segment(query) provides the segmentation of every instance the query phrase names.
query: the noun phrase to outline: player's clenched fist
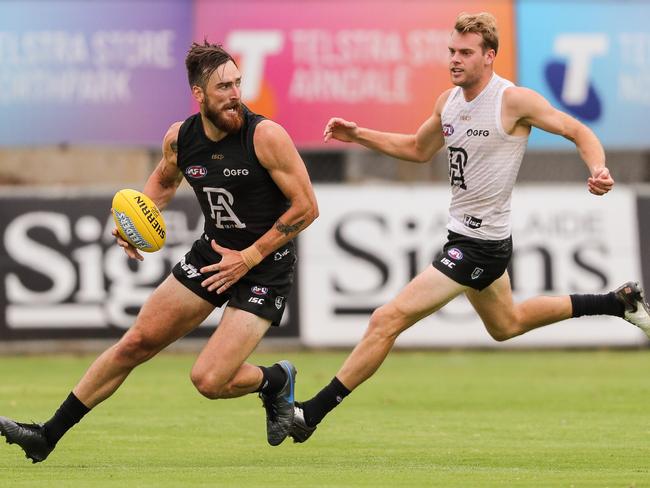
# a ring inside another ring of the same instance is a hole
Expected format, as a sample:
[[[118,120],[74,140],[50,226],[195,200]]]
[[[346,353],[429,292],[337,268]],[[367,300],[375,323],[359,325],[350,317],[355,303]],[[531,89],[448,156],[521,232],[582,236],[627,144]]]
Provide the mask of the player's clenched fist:
[[[600,196],[605,194],[611,190],[614,184],[614,181],[610,174],[608,168],[604,167],[596,171],[593,176],[588,179],[588,189],[592,194]]]
[[[330,119],[326,125],[324,132],[324,142],[328,142],[332,138],[345,142],[352,142],[357,135],[358,127],[356,123],[340,118],[334,118]]]

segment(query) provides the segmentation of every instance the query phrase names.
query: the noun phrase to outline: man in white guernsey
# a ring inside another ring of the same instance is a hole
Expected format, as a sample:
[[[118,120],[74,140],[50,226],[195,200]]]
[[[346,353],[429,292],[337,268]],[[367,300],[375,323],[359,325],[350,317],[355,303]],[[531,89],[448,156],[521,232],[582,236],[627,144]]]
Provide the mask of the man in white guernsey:
[[[464,293],[495,340],[504,341],[539,327],[573,317],[602,314],[620,316],[650,334],[650,315],[639,283],[629,282],[610,293],[595,295],[539,296],[514,304],[507,268],[512,252],[510,211],[512,191],[532,126],[562,136],[574,143],[590,174],[587,180],[588,191],[599,197],[612,190],[614,182],[606,165],[603,147],[593,132],[580,122],[553,107],[539,93],[516,85],[494,73],[493,63],[498,50],[498,37],[495,18],[489,13],[459,14],[449,40],[449,68],[453,87],[440,95],[430,116],[413,135],[389,133],[359,127],[356,123],[339,118],[331,118],[325,127],[324,139],[354,142],[398,159],[422,163],[429,162],[438,150],[446,146],[449,159],[449,175],[452,192],[448,225],[448,241],[433,263],[410,282],[393,300],[374,311],[365,334],[331,382],[309,401],[295,404],[294,420],[290,433],[295,442],[304,442],[314,431],[318,423],[351,392],[378,369],[401,333],[423,318],[435,312],[457,296]]]

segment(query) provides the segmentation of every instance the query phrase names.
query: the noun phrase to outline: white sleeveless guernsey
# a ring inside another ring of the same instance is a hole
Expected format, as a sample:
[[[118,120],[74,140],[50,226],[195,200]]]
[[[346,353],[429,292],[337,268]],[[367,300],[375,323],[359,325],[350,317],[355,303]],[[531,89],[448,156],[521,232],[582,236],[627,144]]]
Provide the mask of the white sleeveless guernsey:
[[[501,121],[502,96],[506,88],[514,86],[512,82],[493,74],[489,83],[475,99],[467,103],[460,87],[455,87],[451,92],[441,114],[441,121],[449,158],[449,175],[452,191],[448,225],[449,230],[466,236],[488,240],[500,240],[508,238],[511,233],[510,211],[512,191],[527,144],[528,136],[511,136],[504,131]]]

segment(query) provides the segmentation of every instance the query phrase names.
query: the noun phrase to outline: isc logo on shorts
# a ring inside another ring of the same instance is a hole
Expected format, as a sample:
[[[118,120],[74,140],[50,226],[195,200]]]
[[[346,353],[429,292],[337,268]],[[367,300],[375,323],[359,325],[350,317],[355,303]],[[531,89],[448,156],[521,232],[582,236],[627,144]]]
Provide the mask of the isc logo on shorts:
[[[249,303],[253,303],[259,305],[263,305],[264,303],[264,298],[256,297],[250,297],[248,300]]]
[[[456,266],[456,263],[445,257],[441,258],[440,262],[449,268],[452,269]]]

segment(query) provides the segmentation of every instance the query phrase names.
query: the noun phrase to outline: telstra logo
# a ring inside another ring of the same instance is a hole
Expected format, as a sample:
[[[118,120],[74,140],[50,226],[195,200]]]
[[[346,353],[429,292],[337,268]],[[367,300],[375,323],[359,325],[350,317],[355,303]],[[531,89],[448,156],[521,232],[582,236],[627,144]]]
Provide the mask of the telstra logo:
[[[593,59],[606,54],[609,46],[609,39],[605,34],[599,33],[588,34],[567,33],[556,36],[553,48],[554,54],[565,58],[565,61],[552,60],[545,66],[545,78],[552,92],[566,110],[573,115],[586,121],[595,121],[600,118],[602,111],[602,102],[591,81],[590,70]]]
[[[235,30],[230,32],[226,40],[227,49],[236,55],[241,55],[241,64],[245,65],[246,75],[242,80],[241,90],[251,99],[255,99],[260,95],[260,91],[264,74],[265,64],[267,57],[279,54],[284,46],[284,39],[282,31],[278,30]]]

